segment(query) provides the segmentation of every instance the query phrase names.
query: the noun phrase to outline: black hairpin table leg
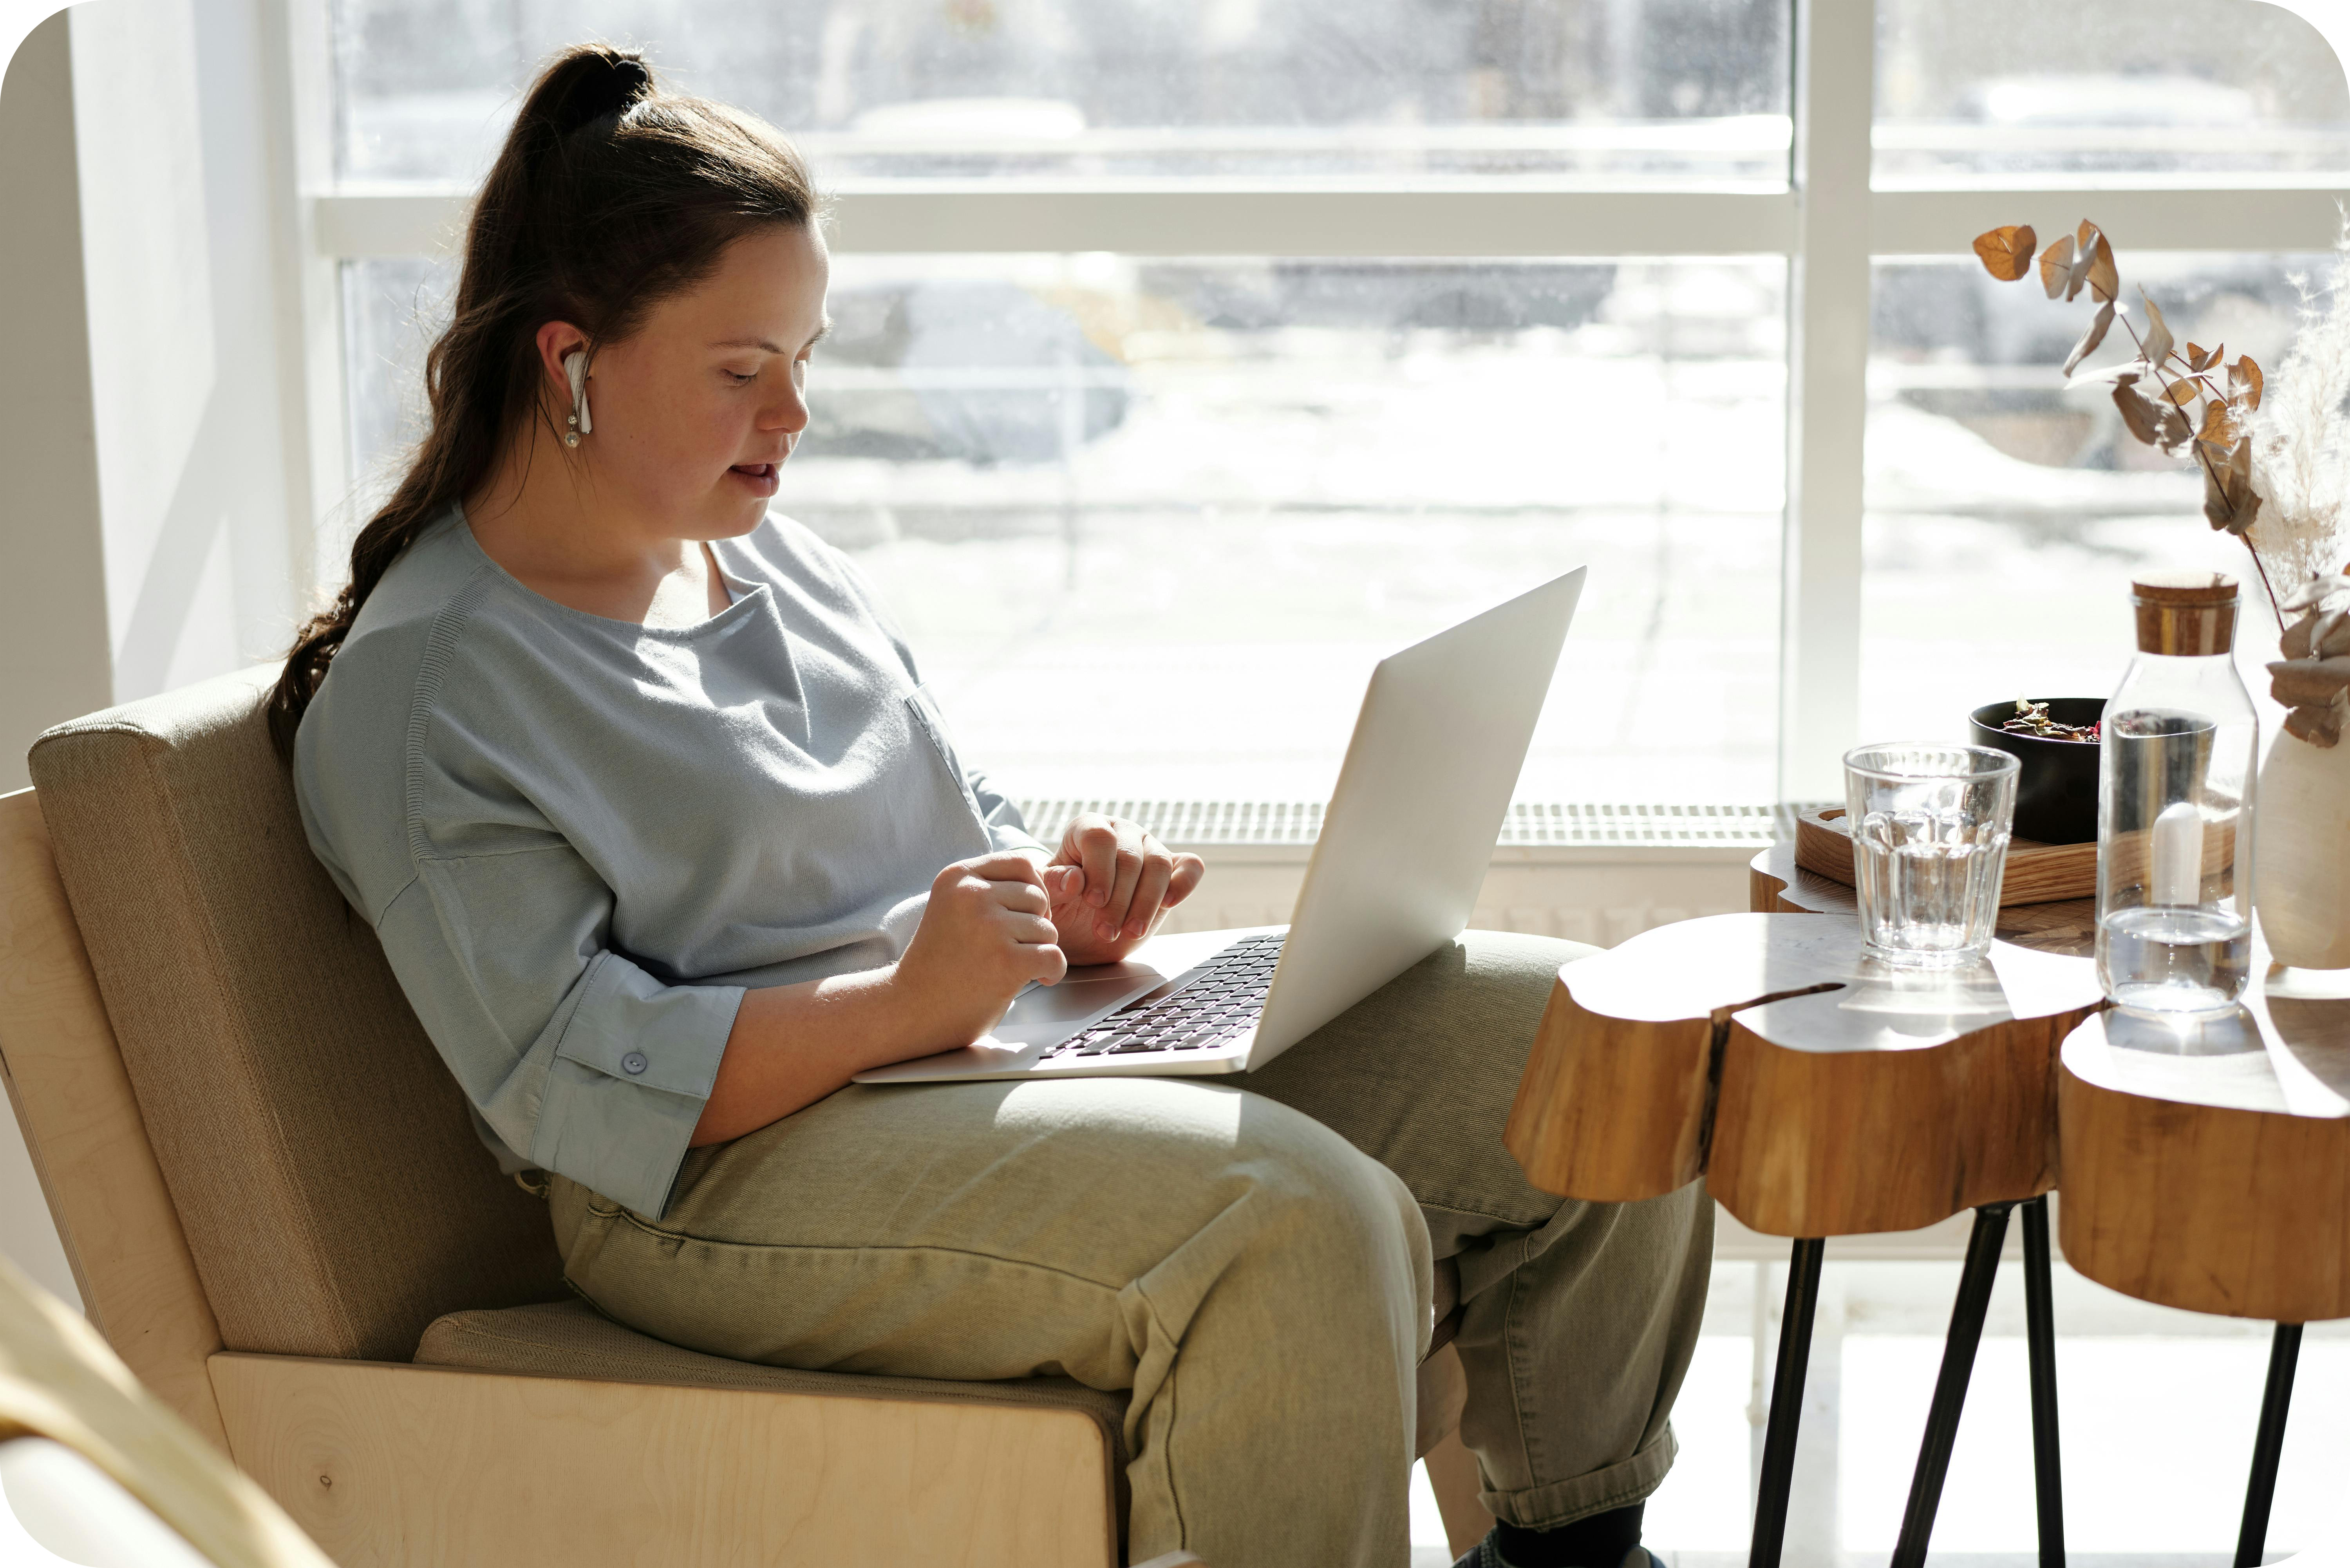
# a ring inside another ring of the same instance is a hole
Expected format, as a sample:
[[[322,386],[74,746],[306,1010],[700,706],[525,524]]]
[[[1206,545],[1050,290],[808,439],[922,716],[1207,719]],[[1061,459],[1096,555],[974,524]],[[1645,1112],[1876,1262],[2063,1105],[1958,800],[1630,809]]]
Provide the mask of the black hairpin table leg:
[[[2276,1325],[2254,1449],[2252,1465],[2234,1563],[2237,1568],[2257,1568],[2262,1558],[2303,1331],[2301,1324],[2281,1323]]]
[[[2055,1353],[2053,1314],[2053,1263],[2046,1197],[2039,1197],[2021,1205],[2027,1314],[2027,1334],[2040,1564],[2044,1568],[2064,1568],[2065,1558],[2063,1513]]]
[[[1892,1568],[1920,1568],[1924,1563],[2005,1235],[2012,1202],[1984,1205],[1977,1210],[1910,1494],[1892,1559]]]
[[[1798,1239],[1794,1241],[1757,1493],[1749,1568],[1778,1568],[1785,1529],[1804,1390],[1825,1245],[1825,1239]]]

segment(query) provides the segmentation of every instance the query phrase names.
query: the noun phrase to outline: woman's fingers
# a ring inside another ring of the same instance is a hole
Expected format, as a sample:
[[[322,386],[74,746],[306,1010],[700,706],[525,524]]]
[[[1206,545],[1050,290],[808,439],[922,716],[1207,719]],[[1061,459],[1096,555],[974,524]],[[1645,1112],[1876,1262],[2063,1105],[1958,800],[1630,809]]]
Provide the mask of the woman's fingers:
[[[1045,889],[1037,884],[1006,880],[993,880],[989,883],[989,889],[994,899],[1007,909],[1017,913],[1049,917],[1053,903]]]
[[[1030,945],[1024,950],[1033,957],[1034,968],[1030,977],[1046,986],[1057,984],[1066,975],[1069,967],[1067,957],[1061,948],[1048,940],[1044,943]]]
[[[1087,813],[1071,822],[1056,861],[1044,872],[1044,887],[1066,935],[1077,935],[1089,926],[1092,941],[1122,945],[1148,935],[1162,912],[1191,896],[1204,877],[1204,862],[1196,855],[1173,853],[1134,823]]]
[[[1021,882],[1043,888],[1044,877],[1031,855],[1010,851],[1002,851],[981,856],[956,864],[964,873],[993,882]]]
[[[1129,940],[1147,934],[1163,907],[1173,867],[1173,857],[1154,839],[1146,837],[1141,870],[1127,918],[1121,929],[1122,936]]]
[[[1131,833],[1121,831],[1115,858],[1115,881],[1097,925],[1102,938],[1112,940],[1118,938],[1127,923],[1141,876],[1145,857],[1141,847],[1143,836],[1139,829],[1132,829]],[[1121,824],[1122,828],[1131,828],[1131,825]]]
[[[1097,910],[1107,907],[1116,878],[1117,856],[1120,834],[1112,820],[1097,814],[1084,814],[1074,820],[1066,835],[1061,859],[1075,863],[1083,872],[1087,898]]]
[[[1097,913],[1087,898],[1085,875],[1080,867],[1073,866],[1057,866],[1047,869],[1046,877],[1047,890],[1050,896],[1052,918],[1063,927],[1065,934],[1073,934],[1091,928]]]
[[[1059,938],[1058,929],[1048,916],[1014,911],[1005,916],[1005,928],[1015,941],[1024,944],[1056,944]]]

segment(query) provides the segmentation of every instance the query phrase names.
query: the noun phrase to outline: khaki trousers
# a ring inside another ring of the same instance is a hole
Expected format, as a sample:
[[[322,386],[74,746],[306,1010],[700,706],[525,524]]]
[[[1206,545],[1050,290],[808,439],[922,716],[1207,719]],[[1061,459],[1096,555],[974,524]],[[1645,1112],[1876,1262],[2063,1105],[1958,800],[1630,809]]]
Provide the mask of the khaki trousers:
[[[1667,1417],[1693,1349],[1707,1285],[1712,1216],[1700,1186],[1628,1206],[1569,1202],[1530,1188],[1502,1142],[1503,1126],[1558,964],[1592,950],[1544,939],[1469,931],[1255,1074],[1223,1079],[1116,1077],[847,1088],[753,1135],[691,1155],[669,1214],[658,1224],[557,1178],[550,1197],[569,1280],[620,1323],[706,1353],[793,1367],[978,1380],[1064,1374],[1099,1389],[1127,1389],[1130,1558],[1189,1548],[1216,1568],[1347,1564],[1396,1568],[1407,1563],[1416,1366],[1429,1342],[1432,1257],[1459,1260],[1468,1397],[1461,1435],[1480,1461],[1488,1508],[1527,1528],[1555,1525],[1643,1499],[1661,1482],[1675,1452]]]

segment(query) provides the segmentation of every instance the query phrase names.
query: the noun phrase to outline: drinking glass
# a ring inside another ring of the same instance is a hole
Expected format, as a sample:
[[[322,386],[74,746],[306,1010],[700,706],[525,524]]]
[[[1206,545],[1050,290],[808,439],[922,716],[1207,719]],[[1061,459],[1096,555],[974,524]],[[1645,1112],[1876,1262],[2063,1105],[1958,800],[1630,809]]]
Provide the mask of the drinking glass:
[[[1955,967],[1973,962],[1986,954],[1994,932],[2005,856],[2010,840],[2020,760],[2004,750],[1930,742],[1901,742],[1859,746],[1844,757],[1856,894],[1864,943],[1870,955],[1887,962],[1916,967]]]

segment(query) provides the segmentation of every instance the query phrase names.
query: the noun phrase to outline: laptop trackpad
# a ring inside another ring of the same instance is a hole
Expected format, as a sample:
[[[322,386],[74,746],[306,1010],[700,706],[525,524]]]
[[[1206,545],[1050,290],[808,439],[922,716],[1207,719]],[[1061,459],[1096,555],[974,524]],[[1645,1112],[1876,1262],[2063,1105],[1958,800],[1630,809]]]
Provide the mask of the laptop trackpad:
[[[1020,1045],[1060,1038],[1072,1032],[1072,1026],[1162,984],[1165,978],[1158,970],[1130,962],[1078,969],[1054,986],[1034,986],[1016,998],[1002,1021],[990,1033],[994,1042],[1007,1045]]]

